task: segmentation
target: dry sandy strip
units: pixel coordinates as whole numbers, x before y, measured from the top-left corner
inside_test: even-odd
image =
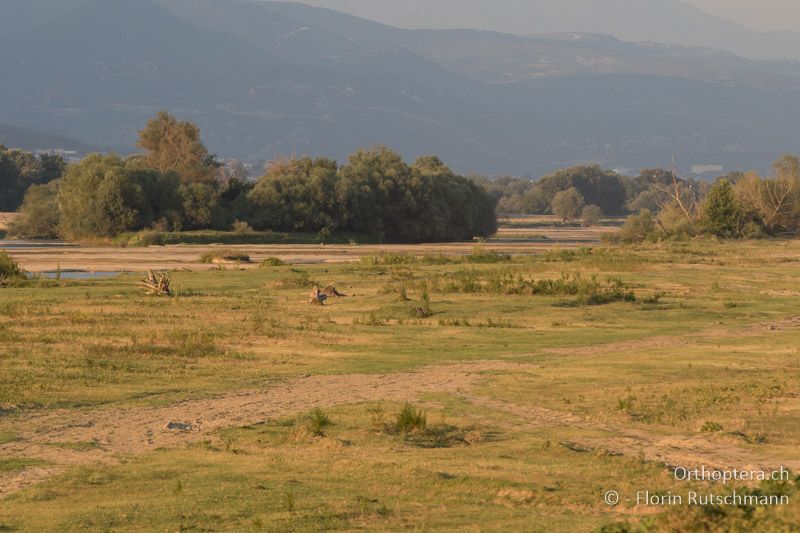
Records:
[[[414,372],[372,375],[311,376],[297,379],[265,390],[234,393],[212,399],[188,401],[165,407],[91,410],[81,411],[58,410],[28,415],[15,423],[18,440],[0,446],[0,456],[7,458],[31,458],[45,460],[48,465],[0,476],[0,497],[39,482],[72,466],[114,464],[119,454],[140,454],[160,448],[174,448],[209,438],[219,428],[243,426],[307,411],[315,407],[326,407],[369,401],[411,401],[428,392],[443,392],[456,394],[477,405],[521,419],[524,423],[512,428],[566,427],[604,432],[609,436],[594,440],[589,446],[624,454],[644,453],[646,458],[679,465],[742,468],[756,462],[747,450],[734,446],[721,446],[696,437],[674,436],[655,436],[642,431],[585,422],[573,415],[537,407],[525,407],[471,395],[470,389],[490,371],[524,371],[537,368],[533,365],[493,361],[452,365],[431,366]],[[95,442],[100,446],[86,451],[64,449],[63,444]],[[800,464],[783,466],[800,469]]]
[[[457,393],[467,390],[486,372],[501,370],[526,370],[530,365],[486,361],[459,365],[427,367],[420,371],[396,374],[315,376],[302,378],[261,391],[245,391],[205,400],[192,400],[165,407],[93,410],[55,410],[26,416],[15,424],[14,430],[19,440],[0,446],[0,457],[12,457],[41,459],[53,465],[47,468],[37,468],[0,477],[0,496],[37,482],[72,465],[114,464],[116,454],[137,454],[161,448],[171,448],[206,439],[217,429],[247,425],[307,411],[316,407],[325,407],[369,401],[399,401],[412,400],[427,392],[446,392]],[[53,444],[96,442],[100,447],[85,451],[73,451]],[[172,423],[190,425],[187,430],[167,428]]]
[[[247,253],[253,262],[248,264],[234,265],[243,268],[254,268],[267,257],[276,257],[293,264],[342,263],[357,261],[362,257],[386,253],[408,254],[417,256],[443,254],[456,256],[470,254],[474,249],[476,242],[408,245],[334,245],[308,244],[240,245],[177,245],[123,248],[72,244],[55,241],[0,241],[0,251],[7,251],[27,271],[37,273],[57,270],[82,270],[92,272],[141,272],[149,270],[208,270],[216,267],[201,263],[200,258],[207,253],[227,248]],[[525,255],[538,254],[554,247],[574,247],[599,243],[602,235],[615,229],[607,227],[587,228],[564,228],[554,227],[533,231],[536,236],[545,236],[549,240],[531,239],[530,230],[501,229],[496,238],[482,245],[484,249],[513,254]]]

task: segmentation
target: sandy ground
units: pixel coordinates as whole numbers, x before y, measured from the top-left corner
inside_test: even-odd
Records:
[[[410,401],[427,392],[465,393],[487,371],[525,369],[531,365],[487,361],[468,364],[427,367],[419,371],[395,374],[316,376],[297,379],[263,390],[242,391],[206,400],[188,401],[165,407],[71,411],[57,410],[23,415],[10,429],[19,437],[14,441],[0,446],[0,456],[7,458],[33,458],[47,461],[50,466],[0,475],[0,497],[45,479],[71,466],[115,464],[118,454],[138,454],[162,448],[172,448],[209,438],[214,431],[221,428],[243,426],[309,411],[316,407],[326,407],[370,401]],[[57,444],[96,442],[100,446],[85,452],[66,449]],[[186,425],[186,430],[168,428],[171,423]]]
[[[161,448],[175,448],[211,438],[214,431],[228,427],[239,427],[306,412],[316,407],[327,407],[371,401],[411,401],[426,393],[452,393],[477,406],[510,416],[515,420],[507,422],[509,431],[538,428],[566,428],[583,430],[599,435],[561,444],[578,450],[638,456],[672,465],[691,467],[771,469],[781,466],[800,470],[800,461],[762,462],[752,450],[730,443],[720,442],[708,436],[658,434],[637,429],[594,422],[566,413],[535,406],[520,406],[512,403],[474,395],[471,390],[488,372],[536,370],[536,365],[494,361],[429,366],[414,372],[370,375],[312,376],[296,379],[261,390],[242,391],[211,399],[187,401],[164,407],[73,411],[59,410],[24,415],[14,423],[17,440],[0,446],[0,457],[34,458],[46,461],[48,465],[0,475],[0,498],[57,474],[72,466],[115,464],[120,456],[144,453]],[[85,451],[63,448],[64,443],[93,443],[98,446]]]
[[[200,263],[200,257],[209,251],[230,248],[243,251],[251,257],[253,264],[232,265],[233,267],[254,268],[266,257],[277,257],[289,263],[300,264],[325,263],[340,263],[356,261],[361,257],[385,253],[400,253],[416,255],[466,255],[473,251],[476,243],[457,243],[410,245],[239,245],[233,246],[211,245],[177,245],[142,248],[119,248],[75,245],[54,242],[0,241],[0,250],[6,250],[27,271],[37,273],[57,270],[83,270],[93,272],[141,272],[149,270],[206,270],[218,267]],[[615,229],[606,227],[590,228],[569,228],[552,227],[540,229],[503,228],[494,239],[482,245],[484,249],[514,254],[538,254],[555,246],[564,247],[584,246],[599,243],[602,235]]]

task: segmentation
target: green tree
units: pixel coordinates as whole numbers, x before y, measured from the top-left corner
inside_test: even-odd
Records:
[[[138,146],[147,151],[144,158],[147,166],[163,173],[174,172],[178,174],[184,184],[200,182],[205,183],[213,182],[218,166],[201,140],[199,128],[194,123],[180,121],[165,111],[160,111],[157,116],[149,121],[139,135]]]
[[[22,181],[19,169],[15,161],[4,147],[0,146],[0,211],[14,211],[17,209],[22,192]]]
[[[38,157],[31,153],[17,149],[8,149],[0,144],[0,211],[16,211],[20,205],[28,188],[34,185],[38,185],[47,183],[58,178],[63,174],[65,165],[63,159],[59,156],[42,155]]]
[[[182,200],[183,218],[183,229],[190,230],[205,229],[211,226],[213,219],[214,211],[219,201],[219,195],[216,188],[208,184],[195,182],[181,185],[179,191],[180,196]]]
[[[580,215],[585,203],[583,197],[576,187],[572,187],[566,190],[556,193],[552,201],[551,208],[553,213],[564,221],[573,220],[577,219]]]
[[[27,191],[18,214],[9,228],[11,234],[18,237],[39,238],[54,238],[58,237],[59,215],[58,201],[59,181],[52,181],[44,185],[33,185]]]
[[[279,161],[269,166],[266,173],[257,183],[248,196],[254,208],[253,225],[257,228],[286,231],[321,232],[328,235],[341,225],[343,214],[336,193],[338,167],[335,161],[322,158],[316,160],[306,157],[304,158]]]
[[[642,242],[647,239],[651,239],[655,240],[656,234],[656,221],[651,211],[644,209],[637,214],[629,216],[621,229],[617,234],[613,236],[612,240],[619,241],[628,244],[632,244]]]
[[[425,156],[420,158],[412,165],[411,169],[416,178],[412,183],[415,202],[418,212],[409,215],[411,219],[403,225],[409,232],[404,235],[404,239],[419,242],[457,241],[470,239],[476,236],[484,237],[494,234],[497,230],[497,197],[488,192],[481,184],[485,181],[478,179],[470,179],[457,175],[436,156]]]
[[[604,170],[595,164],[590,166],[579,166],[557,171],[538,180],[526,195],[525,203],[529,213],[546,214],[550,209],[554,198],[557,193],[575,187],[587,203],[599,206],[608,215],[620,215],[627,212],[626,205],[628,194],[624,181],[621,176],[611,171]]]
[[[58,204],[60,213],[59,234],[68,239],[82,239],[96,237],[110,237],[129,230],[138,229],[151,222],[152,214],[143,187],[132,176],[124,161],[115,155],[92,154],[77,164],[70,166],[61,182],[58,198]]]
[[[736,238],[740,237],[749,217],[747,211],[740,201],[732,184],[726,179],[722,179],[714,184],[706,197],[701,209],[701,226],[705,232],[723,238]]]
[[[366,234],[378,240],[397,240],[398,234],[410,230],[397,225],[399,221],[409,222],[401,213],[415,210],[415,199],[411,193],[412,187],[410,183],[413,178],[409,167],[398,154],[385,147],[379,147],[370,150],[360,149],[350,156],[348,164],[341,167],[337,184],[337,200],[344,206],[345,224],[352,231]]]
[[[582,209],[581,216],[581,220],[584,226],[590,227],[598,225],[602,219],[604,215],[602,211],[598,206],[594,205],[587,205]]]

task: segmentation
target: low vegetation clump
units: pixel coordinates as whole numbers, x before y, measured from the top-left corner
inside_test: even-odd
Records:
[[[505,295],[556,296],[571,296],[576,297],[575,303],[589,305],[598,305],[621,301],[636,302],[636,295],[621,279],[612,278],[602,281],[595,276],[587,278],[579,274],[564,274],[558,279],[533,279],[520,274],[497,272],[486,274],[476,270],[459,270],[444,278],[435,278],[432,283],[434,290],[445,293],[481,293]]]
[[[27,279],[27,275],[11,257],[7,252],[0,252],[0,287],[7,286]]]
[[[263,260],[259,265],[263,268],[269,268],[283,266],[287,264],[284,261],[276,257],[268,257]]]
[[[124,247],[138,247],[163,246],[167,244],[167,237],[164,232],[153,230],[144,230],[134,233],[124,233],[114,238],[112,242],[115,246]]]
[[[411,403],[406,403],[397,416],[395,426],[395,430],[403,435],[407,435],[416,431],[424,431],[427,427],[427,417],[422,409],[417,409]]]
[[[412,315],[417,318],[428,318],[433,315],[433,311],[431,305],[430,297],[428,292],[424,291],[421,297],[421,301],[419,305],[412,307]]]
[[[332,419],[320,408],[315,408],[304,417],[305,425],[308,430],[312,435],[320,437],[325,436],[327,429],[333,425]]]
[[[463,260],[465,263],[478,264],[492,264],[509,262],[513,259],[511,255],[492,250],[485,250],[479,246],[474,249],[471,254],[464,257]]]
[[[240,251],[227,249],[225,250],[209,252],[200,257],[200,262],[206,264],[231,263],[251,263],[251,258],[247,253]]]

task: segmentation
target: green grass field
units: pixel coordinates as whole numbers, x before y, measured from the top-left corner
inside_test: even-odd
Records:
[[[699,241],[626,248],[607,247],[553,252],[534,257],[485,256],[445,260],[387,256],[351,264],[266,267],[251,271],[173,272],[173,298],[145,297],[132,276],[90,281],[49,281],[0,290],[0,531],[564,531],[796,531],[800,524],[798,482],[735,485],[738,490],[788,494],[791,505],[762,507],[649,507],[635,504],[638,490],[659,494],[733,490],[734,485],[674,480],[673,467],[800,469],[800,241],[725,243]],[[307,304],[311,285],[333,283],[348,296],[315,306]],[[416,425],[398,415],[407,403],[424,413]],[[608,490],[619,491],[623,501],[609,506],[603,499]],[[167,429],[173,421],[189,428]]]

